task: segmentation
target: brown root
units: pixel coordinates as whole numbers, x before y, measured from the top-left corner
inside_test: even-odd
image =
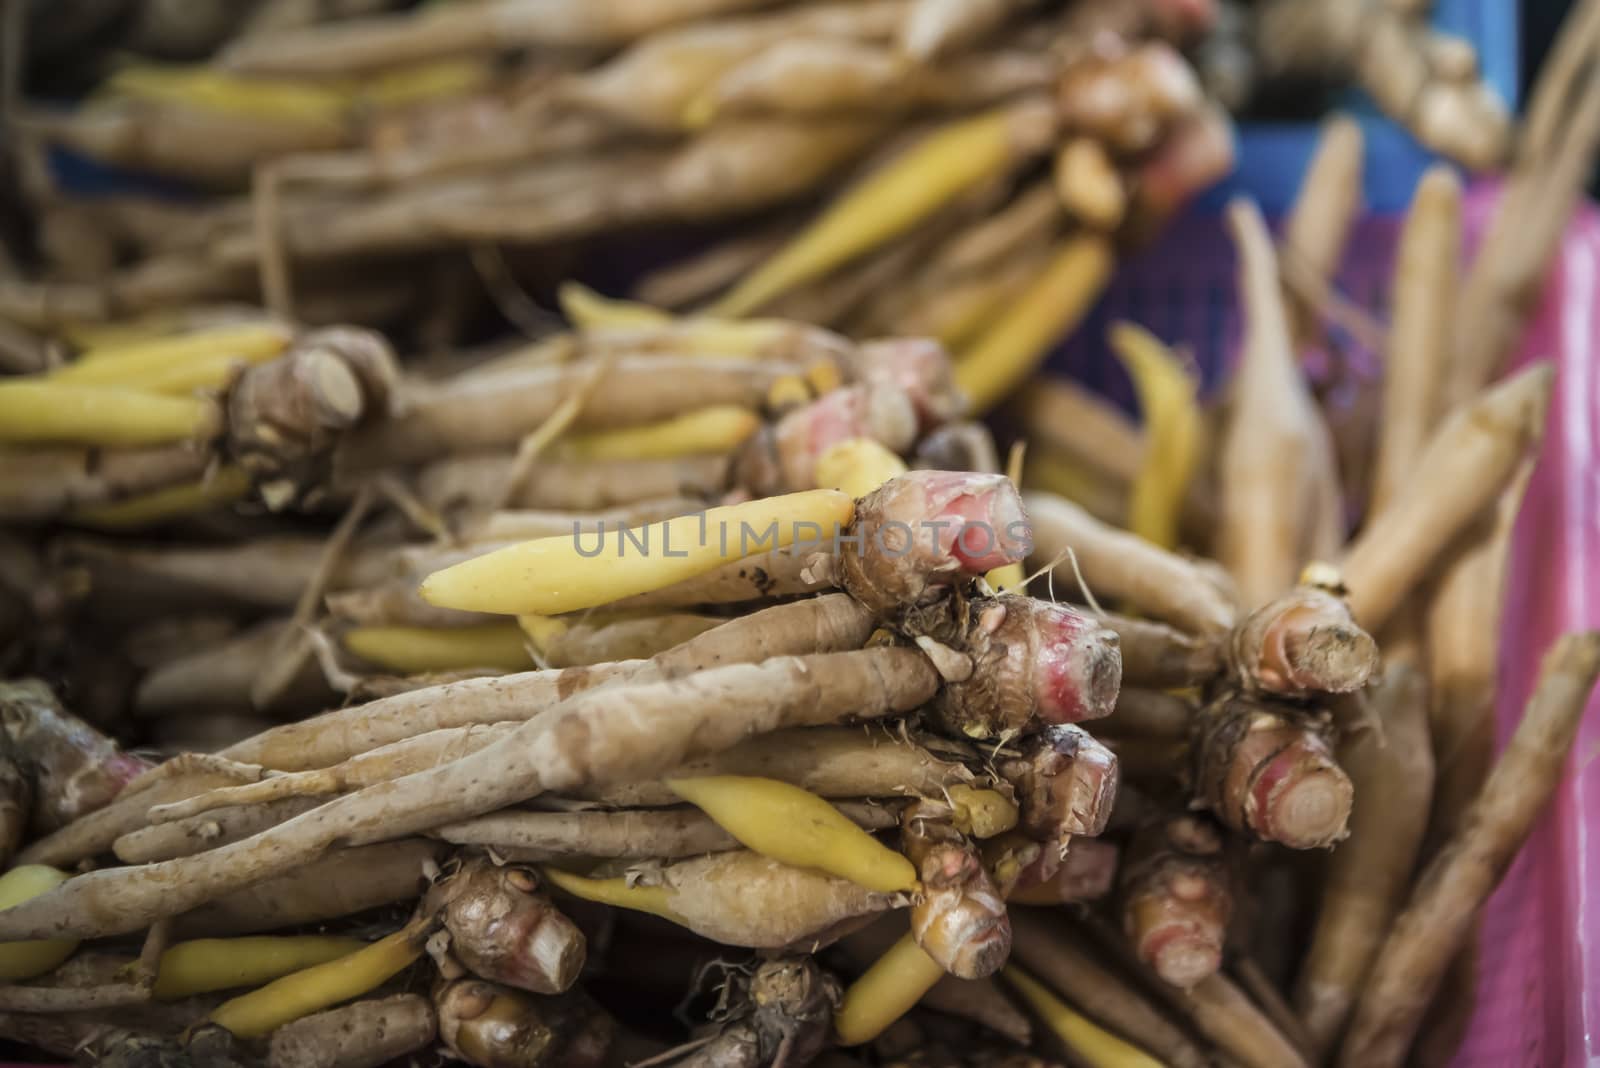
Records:
[[[477,1068],[602,1068],[615,1036],[616,1022],[581,991],[546,997],[532,996],[512,988],[469,977],[444,984],[434,994],[439,1036],[450,1053]]]
[[[568,990],[579,976],[586,958],[586,941],[582,931],[539,890],[540,879],[532,869],[496,866],[482,858],[471,858],[436,884],[424,901],[423,908],[438,915],[450,937],[450,953],[477,976],[539,994],[556,994]]]
[[[1379,653],[1376,643],[1353,619],[1348,605],[1337,595],[1315,587],[1299,586],[1250,613],[1233,631],[1227,648],[1229,665],[1246,694],[1262,692],[1286,697],[1304,697],[1314,692],[1347,693],[1359,690],[1378,667]]]
[[[1212,810],[1229,828],[1299,849],[1326,847],[1344,838],[1352,803],[1351,782],[1335,760],[1327,735],[1326,717],[1317,719],[1294,707],[1253,701],[1240,697],[1223,697],[1204,709],[1196,724],[1193,773],[1196,803]]]

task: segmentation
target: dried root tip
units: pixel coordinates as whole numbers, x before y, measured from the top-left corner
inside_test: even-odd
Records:
[[[975,599],[968,602],[962,632],[949,643],[970,657],[975,668],[966,680],[948,683],[928,709],[944,728],[957,736],[987,738],[1006,733],[1028,733],[1041,727],[1103,717],[1114,709],[1122,682],[1118,636],[1089,616],[1068,607],[1023,596]]]
[[[1219,829],[1201,816],[1183,815],[1141,828],[1130,843],[1121,875],[1123,924],[1136,953],[1165,981],[1185,989],[1215,973],[1220,965],[1232,905],[1223,853],[1223,838]]]
[[[538,997],[481,980],[461,979],[442,986],[434,994],[440,1038],[449,1052],[477,1068],[602,1068],[615,1036],[616,1022],[579,990],[556,996]]]
[[[1120,852],[1115,844],[1093,838],[1070,839],[1063,856],[1062,848],[1054,843],[1047,844],[1036,861],[1023,869],[1007,901],[1018,904],[1056,905],[1099,900],[1110,892],[1116,880]],[[1048,867],[1054,867],[1054,871],[1047,874]]]
[[[1194,747],[1196,800],[1231,828],[1297,849],[1327,847],[1344,837],[1352,803],[1352,783],[1336,762],[1325,734],[1325,722],[1292,707],[1261,703],[1238,697],[1224,697],[1205,709],[1198,721],[1198,734]]]
[[[840,982],[808,957],[785,957],[762,962],[747,980],[740,972],[731,973],[726,997],[730,1006],[714,1038],[682,1060],[672,1061],[679,1068],[723,1068],[734,1065],[809,1064],[831,1044],[833,1015],[843,998]]]
[[[1379,652],[1375,640],[1354,621],[1347,603],[1335,594],[1309,586],[1300,586],[1251,613],[1233,630],[1228,648],[1230,666],[1244,690],[1299,698],[1315,692],[1345,693],[1360,690],[1379,665]]]
[[[65,711],[47,685],[37,679],[0,683],[0,721],[17,767],[32,778],[34,788],[33,823],[37,832],[50,832],[110,803],[128,783],[150,769],[149,762],[121,751],[117,744],[83,721]]]
[[[484,978],[540,994],[553,994],[567,991],[577,979],[586,960],[586,941],[582,931],[539,890],[539,876],[531,870],[518,867],[497,867],[483,858],[472,858],[433,888],[425,907],[436,910],[451,938],[450,951],[467,969]]]
[[[333,327],[306,334],[283,357],[244,370],[228,389],[226,453],[260,483],[269,506],[284,506],[324,481],[325,468],[341,435],[363,421],[387,414],[396,392],[398,372],[393,354],[386,341],[375,332],[349,327]]]
[[[950,974],[967,979],[989,976],[1003,966],[1010,953],[1011,929],[1003,898],[990,876],[978,850],[945,822],[923,818],[916,805],[905,814],[904,849],[918,866],[924,894],[911,908],[911,932],[918,945]]]
[[[1072,836],[1095,837],[1104,830],[1113,810],[1119,778],[1117,758],[1111,751],[1079,727],[1058,724],[1026,739],[1021,744],[1022,756],[1001,760],[997,766],[1000,775],[1014,787],[1021,807],[1023,830],[1040,841],[1065,841]]]
[[[840,584],[861,603],[884,618],[932,599],[944,586],[966,575],[978,575],[1024,558],[1029,532],[1019,493],[1005,476],[935,471],[914,471],[893,480],[859,502],[838,561]]]

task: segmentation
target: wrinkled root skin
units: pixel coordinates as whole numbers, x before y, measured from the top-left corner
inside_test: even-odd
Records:
[[[602,1068],[617,1032],[615,1021],[583,993],[576,991],[554,996],[536,996],[478,979],[463,979],[441,985],[434,995],[440,1037],[449,1051],[477,1068]]]
[[[847,536],[859,542],[844,541],[837,561],[839,581],[845,590],[882,619],[896,618],[905,610],[936,601],[952,583],[1023,559],[1031,545],[1021,497],[1004,476],[953,472],[915,471],[892,480],[859,502]]]
[[[1070,608],[1020,595],[974,599],[963,605],[960,629],[949,644],[971,657],[974,670],[965,680],[949,680],[929,709],[941,727],[953,736],[983,739],[1102,717],[1113,711],[1121,685],[1121,660],[1117,633],[1099,626],[1091,617]]]
[[[1299,587],[1253,612],[1234,629],[1228,644],[1228,666],[1245,693],[1263,693],[1302,698],[1316,692],[1349,693],[1362,688],[1380,664],[1377,643],[1355,622],[1345,601],[1333,593],[1312,587]]]
[[[997,770],[1016,792],[1021,811],[1021,829],[1039,841],[1064,841],[1073,836],[1096,837],[1105,829],[1114,806],[1119,780],[1119,769],[1115,754],[1079,727],[1058,724],[1025,739],[1019,744],[1023,755],[998,762]]]
[[[39,680],[0,683],[0,722],[11,750],[14,767],[33,781],[33,829],[42,836],[109,804],[127,784],[152,767],[141,758],[122,752],[117,744],[62,708],[51,689]]]
[[[717,1036],[682,1059],[671,1062],[679,1068],[761,1068],[778,1063],[801,1065],[810,1063],[830,1044],[833,1015],[842,998],[842,988],[837,979],[817,966],[809,956],[763,961],[747,981],[742,975],[734,975],[724,996],[724,1006],[712,1015],[720,1018]]]
[[[911,933],[919,946],[949,973],[963,979],[983,978],[999,970],[1010,955],[1011,927],[1002,895],[990,876],[977,849],[946,822],[919,816],[919,806],[913,806],[904,818],[904,850],[918,867],[924,891],[910,912]]]
[[[1352,783],[1337,763],[1329,743],[1327,716],[1314,716],[1296,707],[1260,702],[1237,696],[1225,696],[1206,708],[1198,719],[1192,752],[1195,801],[1232,829],[1299,850],[1333,845],[1345,836],[1352,802]]]
[[[252,475],[270,508],[310,502],[327,485],[333,452],[343,434],[363,422],[388,415],[400,379],[395,357],[387,342],[376,332],[350,327],[332,327],[308,333],[277,359],[245,369],[234,380],[226,393],[227,431],[222,447],[226,455]]]
[[[459,871],[446,876],[430,893],[424,907],[434,910],[450,934],[452,955],[479,977],[539,994],[565,993],[577,979],[587,958],[585,934],[539,890],[538,875],[523,867],[497,867],[482,857],[468,859]]]
[[[1141,828],[1130,842],[1120,879],[1123,925],[1136,952],[1164,981],[1186,989],[1215,972],[1221,963],[1227,928],[1232,911],[1221,831],[1202,817],[1187,814]]]

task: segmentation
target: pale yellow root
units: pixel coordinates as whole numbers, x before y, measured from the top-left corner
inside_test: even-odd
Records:
[[[78,942],[74,940],[40,940],[8,943],[0,946],[0,982],[17,982],[38,977],[51,972],[76,950]],[[67,880],[67,874],[54,868],[37,864],[25,864],[13,868],[0,877],[0,908],[8,908],[53,889]]]
[[[816,462],[816,482],[819,487],[836,489],[856,499],[866,496],[893,478],[906,473],[908,467],[899,456],[875,440],[868,438],[853,438],[830,447]]]
[[[1098,597],[1119,597],[1139,612],[1167,621],[1183,630],[1202,637],[1220,636],[1231,627],[1236,614],[1233,604],[1196,563],[1093,518],[1079,506],[1049,493],[1025,493],[1024,504],[1031,521],[1035,544],[1032,559],[1053,565],[1056,583],[1068,584],[1062,592],[1077,592],[1074,565],[1066,550],[1070,548],[1089,590]]]
[[[1145,447],[1130,497],[1128,530],[1168,550],[1177,547],[1183,503],[1201,459],[1204,429],[1197,401],[1198,382],[1173,351],[1148,332],[1132,324],[1118,323],[1111,328],[1110,344],[1134,382],[1145,424]]]
[[[1037,981],[1015,966],[1009,966],[1001,973],[1064,1044],[1081,1060],[1092,1068],[1159,1068],[1161,1063],[1138,1048],[1109,1033],[1072,1009]]]
[[[801,788],[773,779],[738,776],[712,776],[668,780],[668,787],[699,808],[750,849],[789,865],[818,869],[878,892],[911,891],[917,884],[916,870],[908,859],[883,845],[821,798]]]
[[[1442,165],[1430,169],[1418,183],[1400,238],[1391,290],[1393,309],[1385,367],[1382,407],[1369,508],[1373,516],[1385,510],[1421,453],[1442,414],[1442,385],[1447,374],[1461,254],[1461,182],[1452,169]]]
[[[816,279],[911,228],[957,196],[1043,148],[1053,136],[1054,108],[1048,100],[1031,99],[953,123],[929,136],[837,200],[819,219],[712,305],[708,314],[731,317],[743,316],[787,292]]]
[[[687,413],[656,424],[615,430],[570,434],[563,438],[556,450],[560,456],[583,460],[669,459],[684,456],[725,454],[734,451],[762,425],[759,416],[747,409],[733,406],[715,406]]]
[[[1296,272],[1323,288],[1332,284],[1343,257],[1343,252],[1362,199],[1363,136],[1358,122],[1346,115],[1336,115],[1324,122],[1318,143],[1284,227],[1282,250],[1285,272]],[[1289,285],[1285,292],[1291,306],[1291,330],[1296,347],[1314,343],[1321,337],[1321,311],[1298,296],[1308,287]]]
[[[162,955],[153,993],[156,1000],[173,1000],[235,987],[258,985],[303,969],[335,960],[362,948],[365,944],[350,937],[306,935],[300,936],[193,940],[173,946]]]
[[[1115,230],[1124,217],[1128,207],[1128,195],[1121,178],[1102,143],[1087,137],[1079,137],[1067,142],[1058,151],[1055,159],[1054,176],[1055,188],[1063,206],[1072,214],[1094,229],[1109,232]]]
[[[1246,325],[1218,467],[1221,507],[1216,556],[1238,584],[1245,608],[1256,608],[1292,586],[1301,568],[1312,559],[1326,559],[1342,542],[1343,513],[1331,438],[1304,380],[1292,344],[1273,245],[1262,218],[1252,203],[1237,200],[1229,207],[1229,222],[1239,257],[1239,289]]]
[[[211,1016],[209,1021],[242,1038],[260,1037],[289,1022],[369,993],[420,958],[432,920],[413,921],[401,930],[345,956],[288,975],[260,989],[224,1003]]]
[[[578,282],[569,280],[559,286],[557,295],[561,310],[575,329],[582,331],[619,327],[623,328],[650,327],[667,324],[674,320],[674,316],[670,313],[640,302],[608,298]]]
[[[528,670],[534,666],[522,630],[514,623],[487,623],[453,627],[375,626],[355,627],[345,632],[340,639],[344,647],[364,660],[395,673],[409,675],[474,668],[487,668],[508,671]]]
[[[221,429],[221,416],[216,404],[210,399],[161,395],[112,386],[95,386],[27,380],[0,382],[0,442],[18,444],[76,443],[113,446],[153,445],[205,439]]]
[[[521,616],[518,622],[547,667],[557,668],[650,658],[728,621],[720,617],[681,612],[625,614],[609,617],[600,613],[571,624],[543,617]],[[529,629],[530,623],[537,620],[556,625],[555,629],[536,626],[537,634]]]
[[[252,480],[242,468],[228,466],[198,481],[157,490],[110,504],[89,505],[72,509],[63,517],[67,522],[104,529],[130,530],[153,526],[177,518],[206,512],[238,502],[248,495]]]
[[[1554,374],[1549,364],[1535,364],[1482,394],[1474,403],[1456,412],[1437,429],[1391,506],[1368,523],[1348,547],[1342,566],[1352,614],[1368,632],[1377,632],[1454,537],[1486,509],[1512,479],[1528,450],[1541,437]]]
[[[1104,237],[1079,234],[1066,239],[1033,283],[1000,313],[995,323],[973,340],[961,354],[956,366],[956,379],[975,413],[985,413],[1025,381],[1035,370],[1053,342],[1065,336],[1089,310],[1109,278],[1116,258]]]
[[[908,933],[901,938],[845,991],[844,997],[835,1013],[834,1027],[839,1043],[846,1046],[859,1045],[870,1041],[903,1016],[936,984],[947,975],[943,967],[924,951]]]
[[[1247,1068],[1311,1068],[1305,1058],[1239,988],[1221,974],[1212,974],[1185,993],[1183,999],[1196,1029],[1213,1042],[1230,1057]]]
[[[219,354],[248,365],[270,359],[286,351],[293,333],[283,326],[268,322],[255,322],[203,329],[180,335],[120,343],[110,343],[87,349],[74,361],[52,371],[49,376],[54,381],[123,386],[149,390],[152,376],[164,376],[198,362],[204,363]]]
[[[571,537],[540,539],[494,552],[429,575],[420,588],[425,600],[441,607],[501,613],[551,615],[594,607],[700,576],[733,558],[750,554],[752,538],[772,538],[780,549],[801,540],[826,538],[851,520],[853,500],[838,491],[817,490],[712,509],[702,515],[681,517],[630,531],[608,531],[592,553]]]

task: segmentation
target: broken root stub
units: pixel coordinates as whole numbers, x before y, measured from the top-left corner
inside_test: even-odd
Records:
[[[1195,799],[1230,828],[1299,849],[1328,847],[1344,837],[1352,802],[1352,783],[1337,763],[1329,743],[1327,716],[1315,716],[1295,707],[1230,695],[1213,702],[1197,719],[1197,733],[1193,746]]]
[[[1072,836],[1096,837],[1105,829],[1114,806],[1119,780],[1117,756],[1082,729],[1071,725],[1056,725],[1021,741],[1022,755],[997,762],[998,773],[1014,788],[1021,810],[1021,828],[1039,841],[1060,842]]]
[[[440,1038],[451,1053],[478,1068],[602,1068],[616,1035],[616,1022],[581,990],[553,996],[538,996],[478,979],[463,979],[441,985],[434,993]]]
[[[1185,814],[1144,826],[1131,839],[1121,871],[1123,925],[1138,956],[1166,982],[1186,989],[1215,972],[1220,965],[1232,907],[1220,829],[1202,816]]]
[[[842,987],[836,978],[816,965],[811,957],[786,957],[761,962],[748,978],[737,972],[731,974],[717,1009],[713,1011],[715,1036],[681,1060],[672,1062],[682,1068],[723,1068],[727,1066],[810,1063],[831,1044],[833,1015],[842,999]]]
[[[840,585],[881,618],[895,618],[905,609],[937,600],[947,586],[965,576],[979,575],[1023,558],[1032,544],[1019,493],[1005,476],[933,471],[913,471],[889,482],[857,503],[855,517],[842,542],[838,562]]]
[[[380,334],[351,327],[334,327],[306,334],[283,357],[243,370],[226,391],[227,431],[224,452],[253,476],[269,506],[283,507],[325,487],[334,449],[343,434],[364,421],[388,415],[397,395],[399,374],[392,350]]]
[[[903,821],[903,849],[918,866],[924,894],[911,908],[911,932],[918,945],[950,974],[966,979],[983,978],[1000,970],[1010,953],[1011,929],[1003,898],[988,872],[978,849],[941,818],[925,818],[917,804],[908,809]]]
[[[964,603],[962,631],[949,644],[972,658],[974,670],[966,680],[948,681],[929,708],[943,729],[957,737],[986,738],[1107,716],[1114,708],[1120,688],[1121,666],[1118,636],[1088,616],[1070,608],[1022,596],[1005,596],[997,598],[976,598]]]
[[[555,994],[567,991],[578,978],[586,958],[585,934],[539,890],[539,876],[532,870],[520,867],[498,867],[477,856],[434,886],[426,906],[436,910],[450,936],[450,952],[477,976],[539,994]]]
[[[37,679],[0,683],[0,720],[14,760],[24,776],[30,777],[34,788],[33,823],[36,833],[48,833],[110,803],[127,785],[152,767],[146,760],[123,752],[117,744],[83,721],[65,711],[48,686]]]
[[[1251,613],[1232,632],[1228,645],[1229,665],[1244,690],[1299,698],[1315,692],[1344,693],[1360,689],[1379,666],[1379,651],[1373,638],[1355,622],[1345,601],[1331,592],[1308,586],[1300,586]]]

